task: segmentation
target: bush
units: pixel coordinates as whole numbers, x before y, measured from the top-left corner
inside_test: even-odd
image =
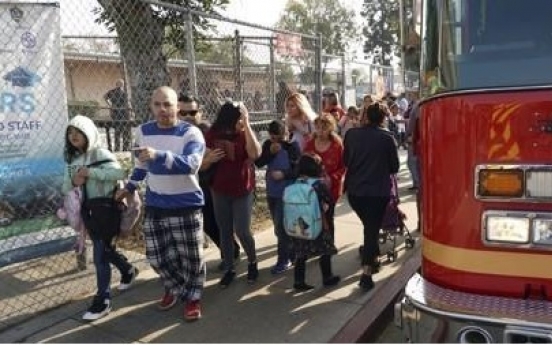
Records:
[[[95,118],[98,114],[99,110],[99,102],[92,100],[84,101],[80,101],[72,100],[68,102],[68,110],[69,118],[71,118],[78,114],[91,118]]]

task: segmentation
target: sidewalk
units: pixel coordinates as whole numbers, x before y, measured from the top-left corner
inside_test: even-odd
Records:
[[[183,320],[181,304],[166,312],[158,311],[156,303],[163,291],[155,273],[151,269],[142,271],[135,286],[129,291],[113,296],[114,309],[108,316],[93,323],[82,322],[81,317],[90,299],[83,300],[40,315],[0,334],[0,343],[26,342],[85,343],[119,343],[142,342],[173,343],[280,343],[284,342],[303,343],[311,342],[322,343],[329,342],[350,319],[364,306],[383,284],[415,250],[400,250],[397,262],[383,264],[381,272],[374,276],[376,283],[375,289],[368,293],[361,292],[357,285],[361,273],[358,247],[362,240],[362,230],[360,222],[345,201],[336,208],[336,243],[340,252],[333,260],[334,271],[342,277],[342,281],[336,288],[322,288],[320,273],[317,261],[310,261],[307,267],[307,281],[317,287],[313,291],[297,294],[292,291],[293,269],[279,276],[272,276],[269,269],[275,262],[275,238],[271,229],[258,233],[255,237],[259,263],[260,275],[257,284],[248,285],[245,278],[247,264],[243,253],[241,263],[237,266],[238,276],[234,283],[222,291],[217,284],[222,274],[216,270],[219,260],[219,253],[213,245],[207,251],[207,279],[203,301],[203,318],[195,323],[187,323]],[[416,227],[416,211],[413,196],[404,191],[410,184],[406,168],[403,163],[399,184],[403,195],[401,208],[408,216],[407,225],[410,230]],[[382,245],[382,254],[387,250],[389,243]]]

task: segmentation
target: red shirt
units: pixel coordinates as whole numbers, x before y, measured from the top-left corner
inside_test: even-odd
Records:
[[[328,175],[330,182],[330,189],[333,201],[336,203],[342,194],[343,188],[343,178],[346,169],[343,160],[343,145],[339,142],[332,139],[330,146],[324,151],[318,151],[315,147],[315,139],[313,138],[305,144],[304,152],[313,152],[320,156],[326,173]]]
[[[225,153],[225,157],[220,160],[216,165],[211,186],[212,190],[217,193],[233,197],[242,197],[252,192],[255,187],[255,177],[253,163],[249,158],[246,149],[245,133],[241,132],[230,138],[221,133],[210,130],[205,134],[206,145],[210,149],[221,148]]]

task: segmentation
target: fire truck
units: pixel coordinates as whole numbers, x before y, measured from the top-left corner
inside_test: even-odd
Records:
[[[403,296],[395,306],[395,321],[410,342],[505,343],[552,343],[552,0],[424,0],[420,34],[422,97],[418,105],[413,144],[419,160],[421,175],[420,201],[421,225],[421,270],[408,281]]]

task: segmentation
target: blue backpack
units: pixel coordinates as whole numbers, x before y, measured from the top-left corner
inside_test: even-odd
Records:
[[[294,183],[286,187],[284,191],[283,198],[284,228],[286,232],[290,237],[307,240],[314,240],[319,236],[323,228],[322,216],[319,199],[316,191],[313,187],[313,184],[320,180],[310,178],[308,179],[299,179]]]

